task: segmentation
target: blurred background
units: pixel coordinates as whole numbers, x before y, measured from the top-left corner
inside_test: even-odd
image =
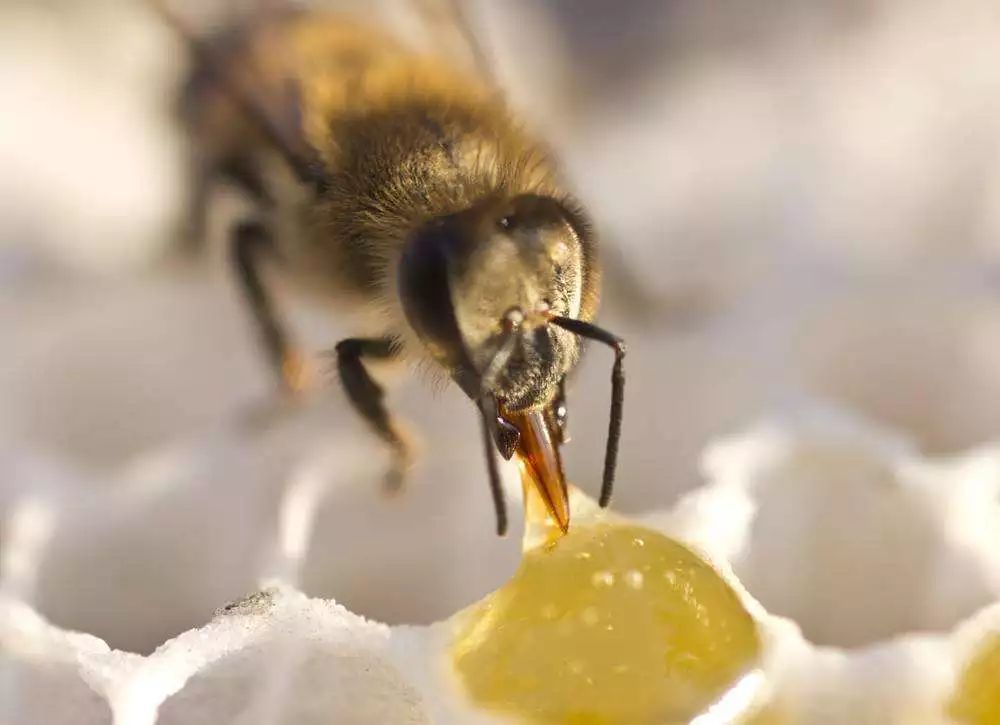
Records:
[[[821,400],[894,428],[927,452],[947,454],[996,439],[1000,415],[1000,8],[994,0],[707,3],[696,0],[481,0],[467,3],[469,16],[515,106],[557,147],[575,187],[594,215],[610,266],[601,320],[629,341],[629,385],[616,507],[629,514],[667,507],[699,481],[699,457],[706,444],[769,414]],[[472,409],[455,389],[433,392],[415,375],[398,374],[389,395],[422,437],[423,455],[407,492],[388,501],[378,491],[383,454],[348,410],[336,383],[297,410],[279,406],[233,280],[215,252],[182,262],[173,253],[184,225],[184,140],[171,115],[185,62],[182,46],[139,0],[3,0],[0,8],[0,328],[0,543],[6,586],[61,626],[94,633],[115,646],[144,652],[275,574],[383,622],[423,623],[444,617],[495,587],[517,565],[517,535],[497,541]],[[570,388],[572,444],[564,451],[572,481],[593,494],[599,486],[609,392],[610,356],[594,348]],[[295,327],[318,355],[351,333],[350,321],[301,309]],[[405,0],[360,5],[365,16],[423,37]],[[253,11],[253,2],[176,3],[203,24]]]

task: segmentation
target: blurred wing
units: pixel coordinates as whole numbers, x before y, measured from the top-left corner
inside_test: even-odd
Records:
[[[167,0],[149,0],[153,7],[184,41],[188,46],[198,69],[208,83],[217,88],[256,126],[270,145],[283,157],[301,181],[319,188],[325,187],[328,181],[316,150],[305,141],[301,113],[301,90],[293,74],[281,70],[292,66],[283,60],[284,46],[280,40],[272,40],[267,30],[273,23],[275,16],[290,12],[287,4],[270,2],[261,7],[261,14],[219,38],[210,38],[200,31]],[[240,63],[233,63],[234,51],[248,35],[256,35],[263,46],[264,51],[238,55]],[[267,57],[267,68],[258,67],[257,59]]]
[[[482,77],[492,83],[496,83],[495,59],[476,31],[475,19],[471,17],[469,3],[465,0],[411,0],[427,29],[435,48],[452,48],[472,64]]]

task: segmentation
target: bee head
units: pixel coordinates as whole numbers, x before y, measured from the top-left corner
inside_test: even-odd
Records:
[[[548,323],[551,316],[578,318],[592,291],[592,259],[586,225],[579,213],[552,197],[526,194],[507,199],[490,199],[462,212],[430,221],[415,232],[405,247],[399,272],[399,292],[408,321],[435,358],[473,400],[490,393],[509,412],[538,409],[551,400],[562,377],[574,366],[579,356],[579,341],[573,334]],[[502,365],[490,370],[505,345]]]

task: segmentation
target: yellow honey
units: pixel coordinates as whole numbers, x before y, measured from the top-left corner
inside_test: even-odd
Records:
[[[654,531],[633,525],[609,523],[578,523],[564,537],[527,551],[518,572],[504,587],[459,616],[452,653],[454,669],[470,698],[480,706],[524,722],[587,725],[687,722],[710,707],[727,693],[758,681],[755,671],[762,647],[755,623],[733,590],[712,567],[684,546]],[[754,701],[753,693],[742,692],[744,706]]]
[[[962,672],[955,692],[948,705],[949,715],[958,722],[970,725],[995,725],[1000,722],[1000,632],[990,636]]]

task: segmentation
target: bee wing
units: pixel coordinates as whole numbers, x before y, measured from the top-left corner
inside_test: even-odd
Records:
[[[410,0],[423,23],[435,49],[448,48],[474,67],[482,77],[492,82],[496,82],[495,56],[483,41],[481,35],[477,30],[475,19],[472,14],[470,4],[467,0]]]
[[[258,53],[240,57],[243,62],[238,68],[232,61],[230,45],[248,30],[240,27],[231,37],[211,38],[202,33],[188,17],[177,9],[170,0],[149,0],[152,6],[187,44],[198,67],[214,87],[218,87],[264,136],[272,147],[283,157],[302,182],[319,187],[325,186],[327,180],[317,151],[307,141],[303,132],[301,112],[301,91],[293,75],[281,70],[292,66],[281,61],[281,42],[268,43],[265,35],[264,42],[269,51],[268,68],[260,68],[255,61],[266,54]],[[289,11],[287,4],[273,0],[263,0],[261,7],[268,17]],[[267,29],[266,17],[262,14],[250,20],[253,26]],[[265,78],[270,82],[259,82]]]

